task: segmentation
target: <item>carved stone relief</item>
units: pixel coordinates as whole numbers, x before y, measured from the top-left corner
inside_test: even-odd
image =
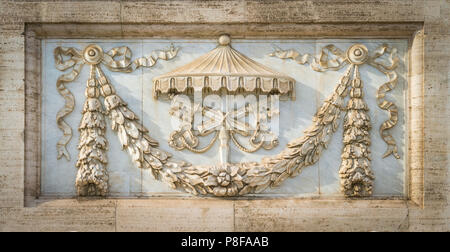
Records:
[[[346,53],[337,48],[333,45],[329,45],[322,49],[320,57],[316,58],[312,67],[315,71],[336,70],[347,64],[351,64],[345,78],[349,78],[348,74],[354,66],[355,70],[350,91],[350,99],[347,104],[346,108],[341,110],[346,111],[344,119],[344,136],[343,140],[344,144],[343,152],[341,156],[342,160],[339,172],[341,179],[341,189],[346,196],[368,196],[372,195],[373,180],[375,179],[374,175],[370,167],[370,135],[371,125],[370,118],[366,113],[369,109],[363,98],[363,83],[360,77],[358,66],[367,62],[378,69],[389,77],[389,81],[378,88],[377,97],[377,101],[380,108],[389,111],[389,120],[383,123],[380,128],[380,133],[384,141],[388,144],[388,148],[383,157],[393,154],[397,159],[399,158],[396,142],[387,130],[395,126],[397,122],[397,108],[395,104],[383,99],[386,93],[394,88],[397,82],[395,70],[398,60],[395,54],[396,50],[384,45],[371,56],[365,46],[360,44],[356,44],[347,49]],[[279,49],[270,55],[282,58],[291,58],[295,60],[300,64],[305,64],[308,60],[308,55],[301,56],[298,52],[292,51],[283,51]],[[374,61],[386,52],[390,53],[390,66]],[[325,49],[338,58],[333,60],[335,65],[330,66],[330,61]]]
[[[147,132],[141,124],[136,123],[137,117],[132,111],[127,110],[126,105],[118,96],[101,69],[100,64],[103,64],[113,71],[131,72],[140,67],[152,67],[158,59],[169,60],[176,56],[178,49],[172,48],[167,51],[159,51],[149,56],[131,61],[131,51],[126,47],[115,48],[105,54],[99,45],[88,45],[81,53],[72,47],[68,49],[59,47],[55,48],[55,60],[57,68],[62,71],[72,69],[71,73],[65,74],[58,78],[57,85],[58,91],[66,100],[65,106],[58,112],[57,117],[58,126],[63,130],[64,136],[58,143],[58,158],[65,156],[67,160],[71,158],[65,147],[70,140],[72,133],[70,126],[64,122],[64,117],[73,111],[74,105],[73,95],[65,88],[64,84],[74,80],[78,75],[84,63],[90,65],[90,74],[85,92],[86,99],[82,111],[83,115],[79,128],[81,133],[78,146],[79,152],[77,165],[78,171],[76,181],[77,192],[78,196],[106,196],[108,192],[108,173],[106,169],[107,161],[106,153],[107,141],[104,136],[105,126],[104,114],[109,115],[112,122],[112,129],[117,132],[122,148],[126,148],[138,166],[142,167],[143,152],[149,152],[150,146],[154,146],[158,143],[150,138],[142,138],[141,132]],[[123,56],[123,60],[113,60],[117,56]],[[103,107],[99,99],[101,95],[104,99]],[[69,56],[70,60],[64,60],[62,56]],[[146,162],[151,162],[152,158],[148,158]]]
[[[154,95],[157,99],[159,94],[168,94],[173,98],[174,104],[171,108],[170,113],[181,118],[183,122],[170,136],[169,145],[177,150],[187,149],[196,153],[206,152],[218,138],[220,142],[220,163],[225,164],[229,162],[229,143],[230,139],[242,152],[252,153],[260,149],[271,149],[279,143],[277,137],[262,120],[265,117],[272,117],[280,111],[263,105],[263,101],[257,101],[257,97],[249,104],[244,104],[241,108],[228,111],[224,111],[220,108],[212,108],[202,103],[191,106],[189,98],[184,103],[177,94],[203,93],[224,91],[236,95],[244,93],[275,94],[294,98],[294,88],[295,80],[287,76],[277,72],[248,58],[231,47],[231,38],[227,35],[223,35],[218,39],[219,44],[217,48],[186,65],[154,79]],[[202,148],[196,148],[199,143],[199,137],[211,134],[215,134],[209,144]],[[247,123],[239,120],[251,113],[256,117],[256,124],[253,128]],[[207,119],[194,129],[194,117],[195,113],[200,113]],[[240,143],[236,138],[237,134],[248,138],[248,148]],[[271,94],[270,99],[277,99]]]
[[[226,112],[198,103],[189,104],[190,100],[184,101],[182,95],[190,97],[197,91],[203,93],[245,95],[254,93],[295,98],[295,79],[271,69],[245,56],[231,47],[230,37],[221,35],[217,48],[188,64],[153,79],[153,96],[158,99],[164,96],[172,100],[172,105],[166,115],[181,118],[183,123],[168,136],[164,136],[175,151],[189,150],[194,153],[206,153],[218,139],[220,156],[219,162],[208,165],[197,165],[178,160],[166,151],[159,149],[158,142],[115,90],[113,84],[102,69],[102,65],[113,71],[128,73],[133,72],[142,67],[153,67],[158,59],[173,60],[183,48],[173,47],[168,50],[153,52],[151,56],[131,60],[131,51],[126,47],[115,48],[105,53],[100,46],[90,45],[83,49],[56,47],[54,54],[57,68],[62,71],[71,70],[57,79],[58,91],[66,101],[64,108],[59,111],[57,117],[58,127],[65,133],[57,145],[58,157],[71,158],[65,147],[72,135],[71,127],[63,120],[74,108],[75,99],[65,85],[75,80],[84,65],[90,65],[90,73],[86,86],[85,97],[79,129],[80,133],[76,180],[77,194],[81,196],[108,196],[108,141],[105,136],[108,120],[122,147],[128,154],[137,167],[150,170],[155,179],[163,181],[175,189],[180,188],[195,195],[234,196],[259,193],[266,189],[278,186],[288,178],[300,174],[304,168],[317,163],[329,144],[341,121],[343,121],[343,146],[339,171],[342,192],[347,197],[372,196],[374,176],[371,166],[371,120],[368,114],[369,107],[365,100],[375,94],[363,94],[363,80],[359,68],[364,65],[371,65],[388,77],[388,82],[381,85],[376,94],[377,103],[380,108],[389,112],[389,119],[380,126],[380,137],[389,145],[384,157],[391,155],[400,158],[396,141],[389,132],[398,122],[397,106],[385,98],[387,93],[395,88],[397,81],[396,68],[399,60],[395,49],[385,45],[371,53],[363,44],[354,44],[343,51],[332,44],[322,48],[319,55],[302,54],[293,49],[284,50],[277,46],[274,52],[260,52],[283,59],[291,59],[302,65],[309,63],[312,69],[318,72],[337,71],[347,65],[346,73],[339,79],[333,93],[323,102],[312,119],[310,127],[298,138],[291,140],[279,154],[266,156],[259,162],[245,162],[233,163],[229,161],[229,146],[232,141],[241,151],[249,153],[270,150],[278,145],[278,138],[261,123],[254,129],[241,120],[252,112],[257,119],[263,116],[274,117],[283,112],[269,107],[265,114],[258,110],[258,105],[248,103],[230,112]],[[196,112],[204,115],[205,122],[194,128],[193,116]],[[210,135],[209,144],[200,144],[202,137]],[[236,137],[247,137],[247,145],[242,144]],[[377,60],[387,55],[389,63]]]

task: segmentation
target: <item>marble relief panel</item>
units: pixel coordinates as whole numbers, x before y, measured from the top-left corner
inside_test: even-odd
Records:
[[[159,50],[168,50],[172,45],[180,50],[169,60],[160,59],[150,67],[139,67],[130,72],[115,71],[105,66],[101,68],[110,83],[129,109],[138,117],[137,122],[148,130],[148,135],[159,143],[158,149],[170,153],[173,159],[186,161],[194,166],[180,165],[172,170],[179,181],[172,182],[179,188],[174,189],[162,178],[167,173],[161,172],[157,180],[152,174],[153,166],[138,168],[131,154],[122,149],[123,145],[116,132],[111,130],[112,122],[109,116],[105,116],[107,142],[108,197],[160,196],[168,195],[191,196],[194,189],[200,194],[205,187],[206,195],[225,196],[239,196],[245,186],[254,182],[246,182],[246,173],[239,174],[244,168],[240,165],[236,176],[232,166],[220,171],[214,176],[202,167],[220,164],[221,149],[219,140],[205,153],[195,153],[186,149],[178,151],[172,148],[167,141],[175,129],[170,114],[171,98],[154,98],[155,78],[177,70],[219,47],[216,39],[166,39],[110,40],[50,39],[42,42],[42,139],[41,194],[45,196],[76,196],[78,141],[81,133],[77,130],[82,118],[81,113],[85,99],[86,82],[90,77],[90,65],[86,63],[75,80],[64,85],[74,95],[75,104],[73,112],[63,118],[72,129],[73,136],[66,146],[71,159],[58,159],[56,145],[62,134],[54,118],[65,103],[64,98],[59,94],[55,84],[63,72],[55,68],[54,50],[58,47],[75,48],[81,51],[90,44],[98,44],[105,54],[115,48],[126,46],[132,51],[131,61]],[[387,76],[369,64],[358,65],[359,77],[363,83],[363,98],[369,109],[367,113],[372,127],[370,131],[370,167],[374,176],[371,196],[405,196],[406,116],[405,109],[407,89],[407,62],[408,41],[400,39],[354,39],[260,40],[234,39],[229,43],[234,50],[258,64],[294,79],[295,99],[282,99],[279,103],[279,126],[278,145],[271,149],[260,149],[252,153],[242,151],[230,141],[228,159],[229,164],[252,164],[251,169],[276,169],[257,162],[267,157],[275,156],[284,151],[290,142],[303,136],[305,131],[311,126],[313,118],[329,96],[333,93],[340,79],[349,70],[347,66],[334,70],[319,72],[312,69],[312,61],[327,45],[332,44],[344,52],[355,43],[364,45],[371,56],[383,43],[397,50],[398,64],[395,70],[398,77],[397,86],[386,94],[386,99],[394,102],[398,110],[398,123],[389,131],[398,147],[399,159],[392,155],[382,158],[388,146],[380,136],[379,128],[389,117],[389,113],[379,108],[376,97],[379,87],[388,81]],[[278,186],[265,188],[261,191],[250,188],[244,195],[255,196],[335,197],[343,195],[339,172],[344,145],[343,140],[343,112],[339,120],[339,125],[331,136],[327,149],[323,150],[318,161],[303,167],[299,175],[287,178]],[[275,51],[286,51],[292,49],[302,55],[309,54],[311,58],[305,63],[288,58],[273,57],[269,54]],[[231,174],[230,183],[236,185],[237,191],[221,180],[222,172],[225,180]],[[192,178],[183,173],[196,168]],[[210,140],[209,136],[201,139],[202,146]],[[387,52],[382,58],[388,62],[390,57]],[[242,188],[237,178],[238,174],[243,183]],[[344,100],[346,104],[350,99],[348,94]]]

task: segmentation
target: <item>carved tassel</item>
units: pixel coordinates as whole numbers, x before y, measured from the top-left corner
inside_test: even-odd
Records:
[[[80,136],[78,148],[80,151],[76,165],[78,169],[76,180],[77,195],[81,196],[105,196],[108,192],[108,173],[106,169],[107,161],[106,153],[107,145],[107,141],[105,137],[105,121],[100,100],[98,98],[100,94],[94,71],[95,65],[91,65],[91,75],[88,81],[85,93],[86,99],[82,109],[83,116],[79,126]]]
[[[369,147],[371,143],[369,132],[371,128],[370,118],[367,112],[369,108],[363,99],[363,84],[359,75],[358,66],[356,65],[350,93],[350,99],[347,105],[347,112],[344,119],[344,135],[343,140],[344,146],[342,156],[342,161],[339,172],[341,179],[341,188],[346,197],[362,197],[371,195],[372,191],[374,176],[370,166],[370,152]]]

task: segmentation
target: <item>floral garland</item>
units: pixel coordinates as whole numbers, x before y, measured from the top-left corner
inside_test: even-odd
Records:
[[[305,131],[303,136],[291,141],[283,151],[277,155],[264,158],[260,163],[252,162],[233,164],[222,164],[210,166],[194,166],[183,161],[176,160],[168,153],[158,148],[158,142],[150,137],[148,130],[140,123],[136,115],[119,96],[101,69],[100,64],[104,64],[110,69],[115,71],[130,72],[141,66],[152,67],[158,59],[168,60],[176,56],[178,49],[172,48],[168,51],[160,51],[154,56],[137,59],[131,63],[131,52],[127,47],[116,48],[105,54],[99,46],[90,45],[81,53],[72,48],[64,49],[59,47],[55,49],[55,58],[59,70],[72,68],[72,72],[61,76],[57,82],[58,89],[66,100],[66,106],[57,117],[58,124],[64,132],[64,138],[58,144],[59,157],[63,156],[70,157],[64,147],[71,135],[70,127],[63,121],[63,117],[73,110],[73,97],[63,84],[75,80],[84,63],[91,64],[91,76],[87,83],[86,100],[83,110],[83,118],[79,128],[81,133],[79,147],[78,171],[76,183],[78,195],[83,196],[96,195],[103,196],[107,194],[108,175],[106,169],[107,160],[106,155],[107,142],[104,136],[105,126],[103,112],[110,117],[112,129],[117,134],[123,149],[127,151],[136,165],[141,168],[150,169],[155,178],[165,181],[173,188],[181,188],[195,195],[235,196],[261,192],[267,188],[280,185],[285,179],[298,175],[303,168],[314,164],[318,161],[323,150],[327,148],[333,134],[337,130],[342,112],[346,111],[344,122],[344,142],[343,159],[340,170],[343,191],[346,196],[367,196],[371,195],[373,175],[368,164],[370,160],[368,147],[361,157],[353,155],[355,143],[367,148],[370,143],[368,132],[370,128],[370,120],[366,114],[367,106],[362,100],[362,86],[357,66],[366,62],[373,64],[379,55],[368,57],[366,48],[361,45],[355,45],[348,49],[346,53],[331,45],[326,47],[314,65],[320,71],[341,69],[345,64],[350,64],[345,74],[341,78],[332,94],[326,99],[313,118],[313,124]],[[348,94],[351,73],[356,68],[348,105],[344,107],[344,99]],[[274,56],[296,59],[280,51]],[[327,52],[334,54],[338,59],[331,59],[323,54]],[[385,67],[383,69],[390,73],[397,66]],[[391,104],[382,108],[393,111],[395,107]],[[62,55],[71,56],[71,60],[63,61]],[[123,56],[124,60],[113,60],[117,56]],[[380,132],[386,131],[389,127],[385,126]],[[298,63],[307,62],[304,57]],[[99,98],[104,97],[102,107]],[[390,91],[384,87],[384,92]],[[380,99],[384,97],[380,92]]]

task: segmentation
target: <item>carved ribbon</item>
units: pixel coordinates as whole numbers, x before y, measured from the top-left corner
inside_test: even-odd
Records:
[[[64,117],[71,113],[74,108],[75,102],[73,94],[65,87],[65,84],[74,80],[77,78],[82,68],[84,63],[82,59],[81,53],[77,50],[73,48],[69,48],[57,47],[54,51],[54,55],[56,67],[59,71],[64,71],[70,68],[72,68],[71,72],[61,75],[58,79],[56,85],[57,89],[61,96],[65,99],[65,103],[64,107],[59,110],[56,117],[58,127],[63,131],[63,137],[61,137],[57,144],[57,158],[59,159],[63,156],[68,160],[70,160],[70,155],[67,150],[65,146],[70,140],[72,136],[72,130],[70,126],[64,121]],[[70,59],[65,61],[62,56],[70,56]]]
[[[321,52],[318,58],[314,58],[314,62],[312,62],[311,67],[314,71],[321,72],[329,70],[334,71],[336,71],[340,69],[348,63],[345,52],[344,52],[335,46],[331,44],[326,46],[321,49]],[[330,58],[330,55],[332,55],[336,58]]]
[[[86,63],[81,52],[74,48],[56,47],[54,51],[55,65],[58,70],[63,71],[72,68],[71,72],[61,75],[58,79],[56,83],[58,91],[65,100],[65,104],[63,108],[58,111],[56,118],[58,127],[63,131],[63,135],[57,144],[58,160],[63,156],[68,160],[70,160],[70,155],[66,148],[67,143],[72,139],[72,129],[63,119],[74,110],[75,102],[73,94],[65,87],[66,83],[73,81],[77,78],[84,64]],[[132,53],[128,47],[120,47],[114,48],[104,54],[101,63],[108,67],[111,71],[122,72],[132,72],[140,67],[151,67],[156,63],[158,59],[169,60],[177,55],[179,48],[174,48],[172,44],[169,50],[161,50],[153,51],[149,56],[141,57],[131,62]],[[63,56],[70,56],[70,59],[64,61]],[[123,57],[120,59],[114,60],[115,57]]]
[[[131,61],[132,54],[130,49],[127,46],[114,48],[107,52],[104,56],[102,63],[106,66],[112,71],[127,72],[127,73],[132,72],[140,67],[151,67],[157,63],[158,59],[169,60],[176,56],[178,52],[179,48],[175,48],[172,44],[169,50],[159,50],[153,51],[150,55],[135,59],[134,61]],[[124,57],[120,60],[114,60],[115,57]]]
[[[274,52],[270,53],[269,56],[276,57],[283,59],[291,59],[302,65],[310,62],[311,68],[315,71],[319,72],[323,72],[328,70],[335,71],[340,69],[348,63],[345,52],[344,52],[335,46],[330,44],[321,49],[321,53],[317,57],[313,57],[309,54],[303,54],[303,55],[294,49],[284,50],[276,47]]]
[[[373,57],[370,58],[368,63],[383,73],[388,77],[388,81],[380,86],[377,91],[376,100],[377,98],[377,103],[380,108],[389,112],[389,119],[384,122],[380,127],[380,134],[382,138],[387,144],[388,148],[382,157],[386,157],[392,154],[395,158],[399,159],[398,149],[395,140],[389,132],[388,130],[392,128],[397,124],[398,120],[398,109],[396,105],[392,102],[385,99],[386,93],[392,90],[396,87],[398,79],[395,71],[393,70],[398,66],[399,60],[396,54],[396,50],[388,47],[385,43],[379,48],[377,49]],[[383,64],[375,61],[378,58],[385,54],[386,52],[389,53],[389,57],[390,65]]]
[[[203,153],[210,149],[216,140],[218,139],[220,128],[224,127],[231,139],[240,150],[246,152],[251,153],[257,151],[262,147],[268,150],[273,148],[278,144],[278,140],[274,138],[267,144],[264,138],[258,140],[261,136],[262,131],[259,122],[255,128],[249,142],[253,148],[247,148],[238,141],[235,134],[239,134],[245,137],[249,136],[252,129],[248,123],[244,123],[238,120],[251,111],[258,117],[258,112],[255,105],[248,105],[242,108],[225,113],[224,112],[207,107],[199,108],[200,104],[195,104],[193,109],[190,105],[184,107],[184,111],[182,113],[180,106],[172,106],[170,113],[171,115],[179,117],[183,119],[183,122],[179,129],[172,132],[169,141],[169,146],[178,150],[187,149],[195,153]],[[193,115],[197,110],[201,110],[206,120],[200,125],[198,127],[199,134],[195,134],[192,129]],[[198,136],[206,136],[213,132],[216,133],[209,143],[206,147],[198,148],[199,140]],[[175,102],[179,96],[175,96],[174,98]]]
[[[388,148],[382,157],[384,158],[392,154],[398,159],[400,158],[395,140],[389,132],[388,130],[394,127],[398,121],[398,108],[394,103],[385,99],[386,93],[394,89],[397,84],[397,75],[395,71],[399,63],[399,59],[396,55],[396,48],[391,48],[386,44],[384,44],[377,49],[376,48],[374,55],[368,58],[366,63],[374,67],[383,73],[388,77],[388,82],[384,83],[378,88],[376,97],[378,106],[382,109],[389,112],[389,119],[382,124],[380,128],[380,134],[382,138],[387,144]],[[340,69],[347,64],[351,62],[348,58],[346,53],[333,45],[327,45],[321,49],[321,53],[317,57],[312,57],[308,54],[303,55],[294,49],[284,50],[276,47],[274,52],[270,53],[269,56],[274,56],[283,59],[291,59],[302,65],[310,61],[311,68],[315,71],[319,72],[323,72],[328,70],[335,71]],[[389,55],[389,64],[380,63],[375,60],[386,54],[387,52]]]

